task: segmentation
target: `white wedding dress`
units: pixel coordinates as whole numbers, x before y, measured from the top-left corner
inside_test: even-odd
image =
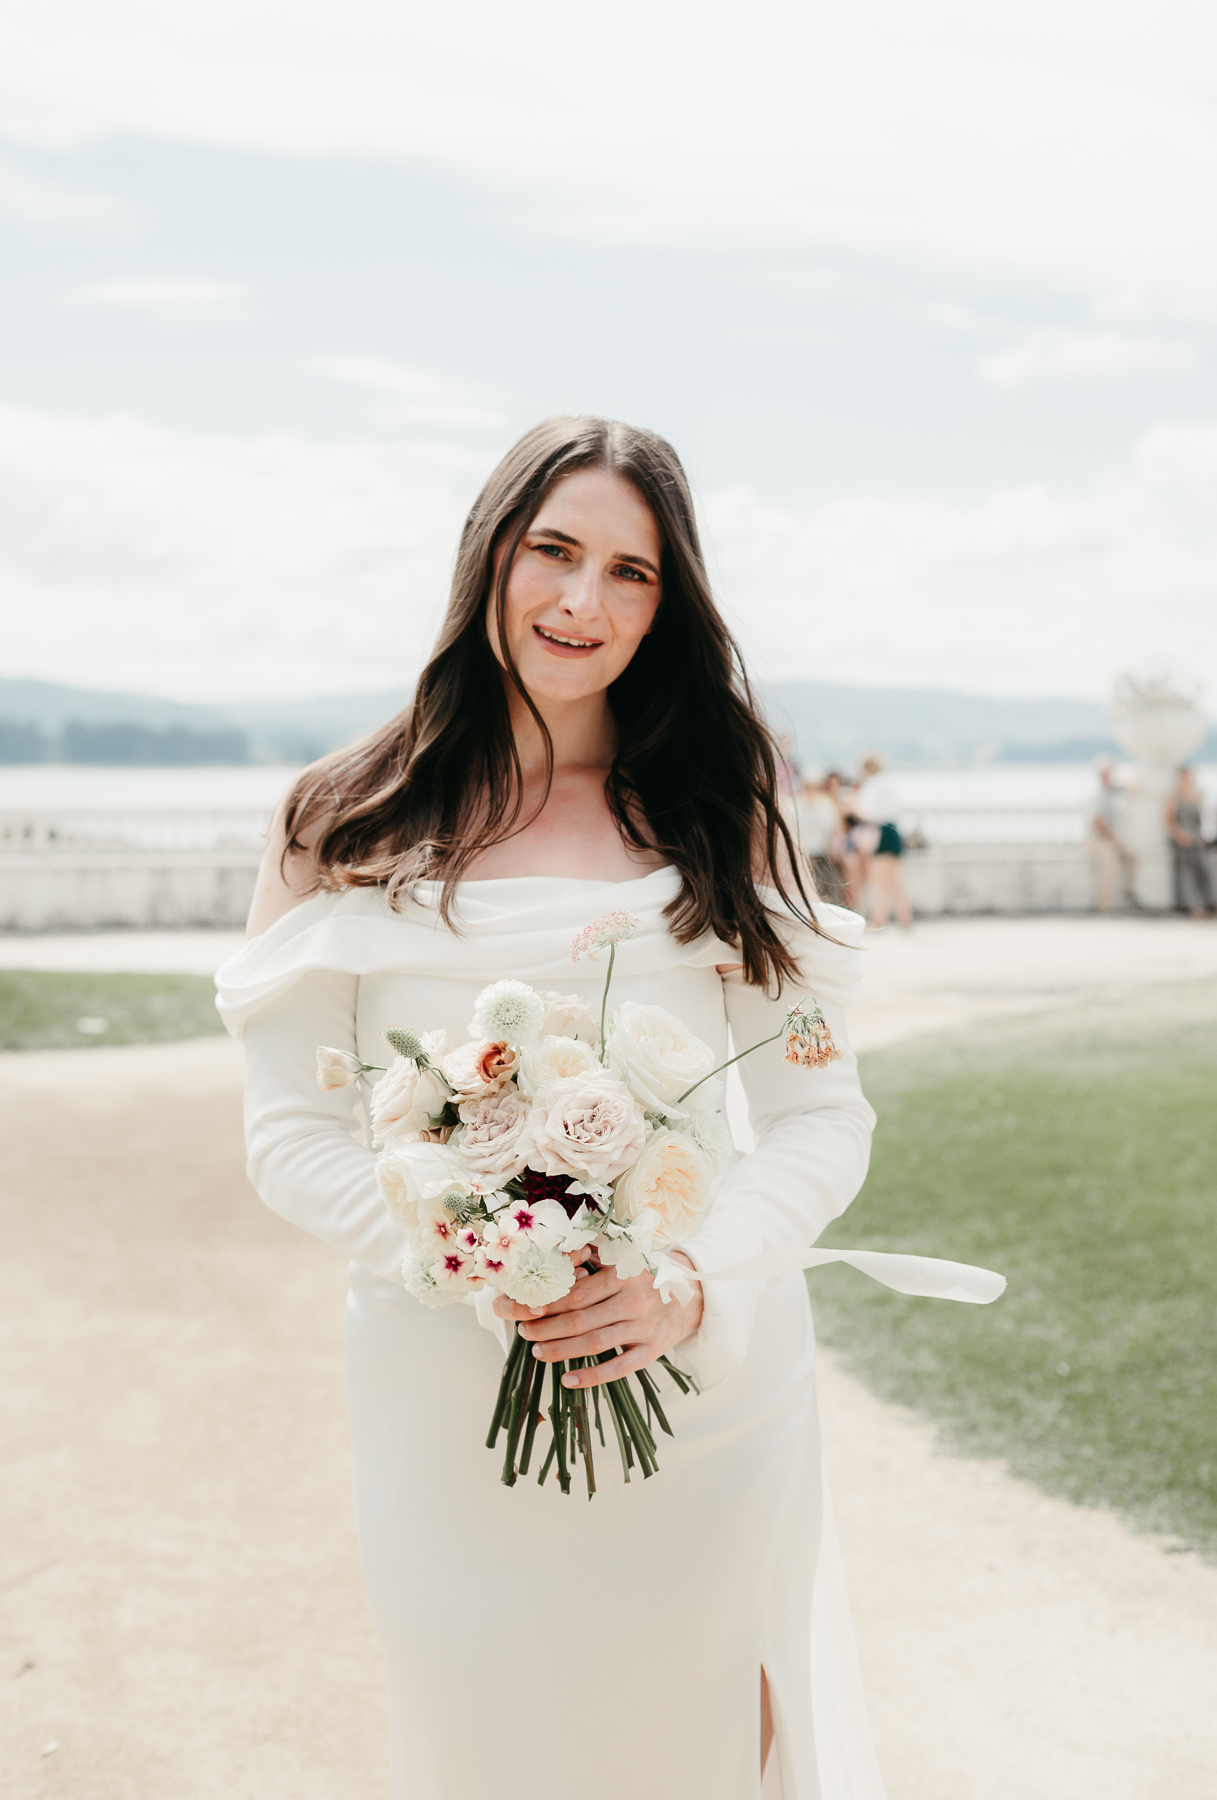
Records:
[[[430,1311],[405,1293],[398,1274],[404,1240],[380,1201],[355,1089],[323,1094],[314,1080],[317,1044],[354,1048],[367,1063],[386,1062],[385,1027],[445,1028],[462,1043],[477,992],[502,976],[599,999],[604,964],[571,963],[570,940],[590,920],[622,906],[641,917],[639,933],[619,947],[609,1008],[628,998],[663,1005],[723,1056],[777,1032],[794,992],[777,1001],[715,968],[738,954],[714,939],[678,946],[661,917],[679,882],[668,868],[624,884],[530,877],[461,884],[455,933],[424,903],[393,912],[375,889],[320,896],[297,907],[220,970],[220,1011],[247,1046],[247,1126],[251,1179],[268,1205],[351,1259],[347,1357],[360,1553],[388,1674],[393,1800],[757,1800],[761,1668],[773,1699],[776,1758],[765,1787],[789,1800],[883,1800],[859,1687],[845,1593],[823,1482],[814,1385],[814,1334],[804,1275],[707,1283],[702,1328],[672,1356],[703,1388],[684,1398],[660,1375],[675,1438],[660,1437],[659,1474],[624,1484],[612,1444],[597,1456],[597,1498],[527,1478],[509,1490],[484,1442],[502,1365],[502,1345],[468,1305]],[[820,1071],[785,1064],[778,1042],[740,1064],[758,1146],[720,1178],[706,1222],[685,1247],[701,1270],[727,1269],[764,1250],[809,1245],[853,1197],[865,1177],[873,1116],[861,1093],[841,1011],[859,980],[861,919],[826,906],[820,916],[838,943],[792,928],[805,979],[847,1054]]]

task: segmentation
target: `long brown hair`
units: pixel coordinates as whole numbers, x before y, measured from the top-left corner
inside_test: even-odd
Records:
[[[504,675],[515,685],[539,726],[552,780],[553,744],[512,660],[504,620],[507,579],[521,540],[553,485],[579,470],[606,469],[630,482],[651,510],[662,542],[661,599],[653,629],[607,692],[620,743],[606,786],[607,801],[625,844],[663,854],[683,879],[665,914],[677,942],[688,943],[708,931],[738,949],[748,981],[768,986],[798,975],[797,964],[755,886],[758,874],[778,891],[792,915],[817,930],[792,838],[778,806],[777,751],[753,698],[738,649],[712,598],[685,471],[670,444],[648,431],[597,418],[551,417],[527,433],[501,461],[476,499],[461,534],[447,614],[409,706],[377,731],[304,771],[288,798],[285,853],[309,854],[322,887],[386,886],[391,904],[426,878],[442,882],[441,913],[448,922],[456,885],[476,853],[521,829],[522,773],[511,725]],[[491,649],[486,621],[492,586],[503,668]],[[496,581],[495,551],[506,545]]]

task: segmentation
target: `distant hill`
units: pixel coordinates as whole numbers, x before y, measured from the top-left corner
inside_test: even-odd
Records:
[[[134,746],[129,760],[148,761],[157,742],[173,747],[172,761],[308,761],[380,725],[402,706],[407,696],[400,688],[288,700],[246,700],[204,705],[177,702],[152,695],[115,693],[12,678],[0,680],[0,761],[31,761],[68,755],[72,744],[93,746],[80,760],[97,760],[98,745]],[[1102,703],[1067,699],[1007,699],[919,689],[876,688],[796,681],[767,684],[762,694],[776,730],[789,732],[799,761],[852,767],[863,752],[874,749],[891,762],[965,764],[986,761],[1082,761],[1115,749]],[[1217,731],[1212,731],[1199,755],[1217,760]],[[130,727],[124,736],[102,728]]]

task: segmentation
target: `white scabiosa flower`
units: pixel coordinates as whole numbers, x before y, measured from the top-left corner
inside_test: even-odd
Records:
[[[542,997],[530,985],[506,978],[490,985],[478,995],[468,1029],[471,1038],[480,1041],[501,1041],[518,1048],[530,1042],[540,1034],[547,1010]]]
[[[545,1248],[531,1236],[518,1240],[518,1248],[494,1284],[519,1304],[537,1308],[547,1305],[569,1293],[576,1279],[574,1266],[569,1257],[558,1251]]]

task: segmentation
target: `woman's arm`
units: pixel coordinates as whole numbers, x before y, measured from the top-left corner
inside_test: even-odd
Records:
[[[708,1272],[730,1267],[771,1248],[813,1245],[831,1220],[841,1214],[861,1187],[868,1168],[874,1114],[861,1091],[855,1055],[849,1050],[843,1008],[826,1002],[821,1007],[843,1056],[822,1069],[806,1069],[785,1062],[781,1039],[738,1063],[758,1147],[732,1167],[723,1179],[707,1220],[682,1247],[696,1267]],[[746,1352],[757,1302],[766,1282],[705,1283],[704,1313],[698,1333],[682,1346],[677,1359],[703,1387],[713,1385],[731,1373]],[[735,1050],[742,1050],[779,1030],[793,995],[776,1000],[744,982],[739,970],[724,974],[724,989]]]
[[[324,823],[316,825],[300,839],[300,848],[286,852],[285,819],[287,804],[285,799],[277,809],[268,830],[267,840],[261,860],[246,926],[246,936],[252,938],[262,934],[281,917],[318,891],[319,883],[312,853],[314,843],[324,833]]]
[[[245,1029],[246,1069],[245,1112],[249,1179],[271,1209],[354,1261],[387,1278],[398,1280],[407,1242],[389,1216],[376,1184],[373,1152],[357,1140],[356,1087],[323,1093],[316,1084],[316,1048],[320,1043],[354,1051],[357,976],[328,971],[311,971],[301,976],[287,992],[255,1014]]]

